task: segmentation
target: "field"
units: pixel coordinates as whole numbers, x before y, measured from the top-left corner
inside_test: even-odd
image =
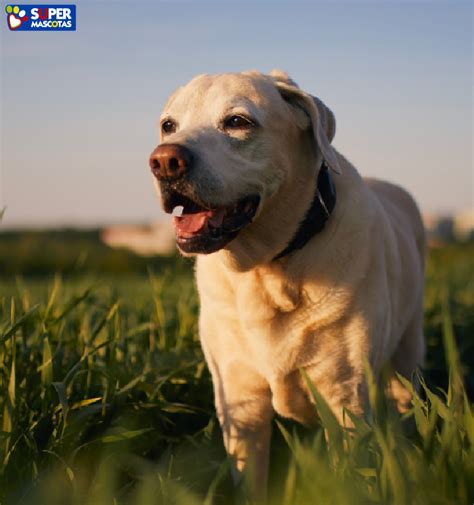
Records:
[[[197,330],[198,302],[192,278],[193,262],[176,257],[147,260],[100,246],[96,233],[61,232],[46,234],[0,234],[0,425],[0,505],[88,505],[223,504],[246,501],[231,485],[229,469],[213,407],[212,384],[199,345]],[[269,500],[269,505],[470,504],[474,503],[474,244],[461,244],[430,251],[426,289],[425,318],[428,354],[420,395],[416,395],[411,412],[402,418],[394,412],[367,370],[374,416],[370,424],[357,418],[352,434],[341,430],[315,390],[314,394],[322,426],[309,431],[279,417],[274,421]],[[329,433],[327,443],[322,427]]]

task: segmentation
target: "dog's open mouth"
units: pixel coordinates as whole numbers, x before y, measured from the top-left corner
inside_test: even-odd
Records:
[[[241,199],[230,205],[217,207],[198,203],[189,197],[176,191],[172,191],[163,196],[163,206],[166,213],[172,213],[178,247],[185,253],[201,253],[208,254],[219,250],[236,237],[240,230],[252,221],[256,213],[260,200],[259,195],[251,195]]]

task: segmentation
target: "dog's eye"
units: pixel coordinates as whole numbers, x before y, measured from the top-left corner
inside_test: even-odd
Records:
[[[176,124],[174,121],[170,120],[166,120],[162,122],[161,127],[163,133],[168,133],[166,134],[173,133],[176,131]]]
[[[225,129],[241,129],[239,130],[245,129],[249,129],[256,125],[252,121],[247,118],[243,116],[237,115],[233,115],[225,119],[223,124]]]

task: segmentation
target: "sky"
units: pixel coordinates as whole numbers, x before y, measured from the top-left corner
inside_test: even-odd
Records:
[[[413,194],[424,212],[449,213],[472,209],[474,197],[473,164],[473,4],[469,1],[332,1],[321,2],[281,1],[230,1],[163,0],[147,1],[77,0],[77,32],[10,32],[6,25],[5,2],[0,15],[1,55],[1,137],[0,208],[7,207],[1,227],[93,226],[116,223],[147,222],[163,218],[149,172],[148,157],[158,142],[158,121],[162,107],[173,90],[198,74],[256,69],[266,73],[275,68],[284,69],[306,91],[321,98],[336,115],[337,129],[333,144],[366,176],[375,176],[403,185]]]

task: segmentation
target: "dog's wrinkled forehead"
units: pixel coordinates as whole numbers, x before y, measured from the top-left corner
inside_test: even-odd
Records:
[[[258,123],[264,123],[268,116],[272,114],[285,113],[284,103],[271,79],[261,74],[255,73],[251,75],[240,74],[202,75],[196,77],[183,87],[178,89],[170,98],[164,108],[161,118],[170,117],[179,122],[181,128],[198,124],[212,124],[218,122],[225,115],[231,113],[246,113],[252,116]]]

